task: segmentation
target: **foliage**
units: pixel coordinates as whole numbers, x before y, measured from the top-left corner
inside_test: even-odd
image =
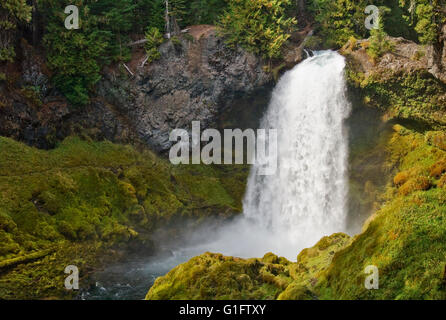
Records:
[[[112,1],[104,0],[99,2],[93,1],[80,1],[72,3],[79,6],[80,30],[67,30],[64,26],[65,15],[64,10],[66,3],[61,0],[45,0],[39,3],[42,11],[47,21],[44,41],[47,51],[48,64],[54,73],[53,80],[56,86],[73,104],[80,105],[86,104],[89,100],[89,94],[101,77],[100,72],[104,65],[114,60],[124,60],[128,58],[129,52],[125,45],[128,40],[125,33],[130,30],[133,18],[131,13],[132,7],[129,0]]]
[[[192,0],[188,2],[187,12],[184,20],[185,24],[189,25],[198,24],[214,24],[218,21],[219,17],[223,14],[228,5],[228,0]]]
[[[161,30],[164,30],[165,24],[165,19],[164,15],[165,9],[165,0],[138,0],[140,1],[133,0],[135,7],[134,12],[133,27],[132,31],[139,34],[143,34],[147,28],[151,27],[155,27]]]
[[[15,34],[19,24],[30,21],[31,17],[31,6],[28,5],[26,0],[3,0],[0,4],[0,62],[7,61],[12,62],[15,57],[15,52],[14,48],[15,44]]]
[[[160,58],[160,53],[158,49],[158,48],[164,41],[163,35],[161,33],[156,27],[152,27],[147,30],[147,31],[145,35],[145,39],[147,40],[145,47],[148,59],[148,63],[149,63]]]
[[[391,118],[396,118],[417,120],[430,125],[430,126],[440,128],[446,126],[445,115],[446,110],[444,102],[444,97],[446,93],[446,87],[442,82],[435,78],[425,70],[418,70],[410,73],[402,72],[395,73],[391,71],[384,72],[380,71],[374,72],[365,77],[363,73],[354,71],[350,67],[347,71],[348,80],[352,86],[356,86],[361,89],[358,93],[366,103],[386,112],[387,116]]]
[[[253,53],[261,55],[265,58],[271,59],[280,57],[282,47],[289,37],[293,27],[297,22],[294,17],[287,17],[284,15],[286,7],[290,5],[290,0],[280,0],[276,1],[264,0],[233,0],[229,2],[229,8],[222,17],[219,23],[219,29],[222,35],[226,37],[226,40],[229,45],[240,45]]]
[[[394,50],[394,46],[392,42],[387,39],[387,34],[383,29],[382,25],[377,29],[371,30],[370,44],[367,49],[367,52],[372,59],[375,60],[379,58],[386,53]]]
[[[416,19],[416,24],[415,29],[419,35],[419,39],[421,43],[435,43],[438,41],[442,26],[446,23],[446,8],[443,1],[439,0],[412,0],[416,5],[415,15]]]
[[[365,0],[358,1],[348,0],[333,1],[329,0],[316,0],[311,2],[310,6],[310,10],[313,14],[320,27],[320,32],[325,41],[328,46],[342,46],[352,37],[361,38],[367,33],[364,25],[365,17],[364,10],[367,5]]]
[[[165,27],[165,0],[159,0],[90,0],[84,1],[78,0],[71,3],[79,7],[80,19],[80,30],[65,30],[64,25],[66,2],[61,0],[44,0],[39,3],[39,9],[44,17],[45,25],[45,32],[44,41],[47,51],[48,65],[54,74],[53,81],[58,89],[75,105],[83,105],[87,103],[96,83],[100,80],[102,67],[114,61],[127,61],[130,57],[130,51],[127,46],[130,32],[149,31],[145,34],[155,42],[148,45],[149,61],[158,58],[159,54],[155,47],[159,45],[158,39]],[[208,23],[213,23],[225,6],[225,1],[209,0],[192,1],[178,0],[169,0],[169,15],[183,27],[187,24]],[[13,53],[12,48],[2,50],[2,54],[6,59],[11,59]],[[159,30],[158,34],[154,34],[155,28]]]
[[[318,32],[324,38],[326,47],[340,47],[344,45],[350,37],[361,38],[368,38],[369,32],[365,26],[365,20],[367,16],[365,9],[371,2],[364,0],[341,0],[337,1],[325,0],[314,0],[309,2],[309,9],[318,24]],[[402,36],[408,39],[415,40],[415,33],[408,17],[409,13],[409,6],[401,0],[377,0],[372,4],[379,7],[380,11],[380,20],[383,25],[382,28],[392,36]]]

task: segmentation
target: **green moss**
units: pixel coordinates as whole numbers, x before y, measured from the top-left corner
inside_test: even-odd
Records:
[[[298,256],[295,264],[268,252],[262,259],[241,259],[208,253],[194,258],[174,269],[165,276],[158,278],[148,294],[146,299],[441,299],[446,299],[444,278],[446,246],[446,193],[444,173],[429,176],[429,172],[441,163],[446,155],[445,150],[428,142],[432,136],[440,136],[441,132],[420,133],[397,124],[385,139],[386,155],[386,165],[391,172],[400,172],[391,184],[390,174],[383,206],[364,224],[363,232],[353,238],[341,233],[322,238],[313,248],[304,249]],[[365,268],[370,264],[379,268],[379,290],[369,290],[365,288]],[[411,192],[400,192],[409,182]]]
[[[154,285],[147,294],[146,299],[152,300],[167,299],[172,300],[195,299],[274,299],[291,281],[288,270],[289,262],[282,259],[282,264],[266,262],[270,258],[260,259],[243,259],[231,257],[226,257],[220,254],[206,253],[200,256],[193,258],[189,261],[176,267],[166,275],[157,279]]]
[[[68,138],[52,151],[39,150],[7,138],[0,138],[0,233],[0,262],[9,260],[24,257],[35,254],[56,245],[68,242],[81,245],[93,242],[108,247],[115,245],[124,245],[130,241],[146,242],[147,237],[154,229],[176,217],[185,215],[190,217],[201,218],[216,214],[231,215],[240,211],[247,171],[234,170],[234,177],[226,177],[229,169],[223,170],[219,167],[201,166],[184,166],[174,167],[167,161],[148,151],[136,151],[133,147],[103,142],[85,141],[75,137]],[[28,294],[33,297],[40,288],[37,281],[36,288]],[[8,273],[1,278],[9,278],[12,273]]]
[[[361,89],[358,93],[362,96],[363,100],[366,104],[370,105],[386,112],[389,118],[408,119],[422,121],[433,127],[438,129],[446,127],[446,119],[445,115],[446,111],[446,86],[442,82],[435,78],[425,70],[421,70],[396,74],[388,70],[384,72],[381,70],[366,76],[351,64],[347,71],[347,77],[350,85]]]
[[[316,275],[328,266],[334,254],[350,242],[350,237],[344,234],[339,233],[323,239],[312,248],[306,249],[299,255],[297,263],[293,263],[282,257],[278,257],[272,253],[266,253],[262,259],[253,258],[249,259],[243,259],[231,257],[226,257],[220,254],[206,253],[176,267],[166,275],[157,279],[145,298],[150,300],[167,299],[179,300],[186,299],[284,299],[294,298],[297,286],[301,287],[314,282]]]
[[[348,235],[341,233],[337,233],[330,236],[323,237],[314,247],[302,250],[302,251],[297,258],[297,262],[290,267],[290,274],[294,281],[279,295],[278,299],[283,300],[308,299],[314,299],[315,295],[312,291],[322,273],[330,264],[336,252],[346,247],[351,243],[351,239]]]
[[[407,183],[389,186],[387,203],[366,223],[363,233],[356,237],[350,245],[336,254],[331,264],[313,291],[319,299],[446,299],[443,284],[443,274],[445,266],[446,246],[446,193],[444,189],[438,188],[433,184],[428,188],[415,188],[409,192],[396,192],[408,183],[422,179],[424,184],[428,178],[419,175],[428,172],[430,167],[445,156],[445,152],[426,143],[427,134],[416,133],[406,129],[402,131],[398,127],[388,145],[392,156],[388,159],[407,174]],[[367,265],[376,265],[379,269],[379,290],[367,290],[364,285],[365,276],[364,269]]]

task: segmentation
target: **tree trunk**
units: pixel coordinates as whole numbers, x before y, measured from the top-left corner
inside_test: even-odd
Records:
[[[439,28],[437,40],[432,46],[432,50],[431,54],[429,58],[429,71],[437,78],[446,83],[446,23]]]
[[[308,20],[306,10],[306,0],[295,0],[298,13],[297,11],[298,26],[302,28],[303,28],[308,24]]]
[[[34,47],[37,46],[40,37],[39,36],[40,32],[39,27],[39,15],[37,7],[37,0],[33,0],[32,3],[32,43]]]
[[[166,6],[165,14],[166,28],[165,26],[166,36],[169,40],[171,36],[170,18],[169,9],[169,1],[167,0],[165,0],[165,8]]]

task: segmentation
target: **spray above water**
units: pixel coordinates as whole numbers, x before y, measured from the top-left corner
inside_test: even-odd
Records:
[[[351,106],[347,100],[344,73],[345,62],[343,57],[332,51],[317,52],[283,76],[274,90],[271,102],[260,127],[278,130],[278,157],[276,174],[269,176],[257,175],[262,165],[254,165],[251,170],[244,202],[244,214],[222,228],[211,224],[187,235],[189,242],[175,248],[168,257],[153,257],[150,263],[136,261],[135,266],[126,264],[115,267],[122,279],[117,286],[114,280],[107,288],[103,287],[83,295],[82,299],[91,299],[108,297],[121,298],[134,295],[144,297],[148,285],[138,286],[142,279],[154,279],[179,264],[206,251],[217,252],[227,255],[243,257],[261,257],[268,251],[295,261],[298,253],[304,248],[312,246],[323,236],[346,230],[347,166],[348,140],[343,121],[349,116]],[[259,159],[258,163],[264,163],[267,159]]]
[[[244,202],[244,213],[241,218],[219,231],[214,242],[205,246],[206,250],[244,257],[260,256],[269,251],[293,260],[302,248],[313,246],[321,237],[346,230],[346,202],[348,190],[347,171],[348,139],[344,121],[350,115],[351,106],[347,99],[344,75],[345,61],[341,55],[331,51],[322,51],[307,59],[282,77],[274,90],[268,110],[262,121],[262,128],[278,130],[278,166],[276,174],[269,176],[261,176],[256,173],[262,168],[255,164],[251,170]]]

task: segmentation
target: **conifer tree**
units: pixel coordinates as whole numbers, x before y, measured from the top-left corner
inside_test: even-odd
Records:
[[[28,5],[26,0],[2,0],[0,3],[0,63],[7,61],[12,62],[16,54],[14,49],[16,37],[16,33],[19,23],[30,22],[31,18],[31,6]]]
[[[238,44],[254,53],[259,54],[268,59],[278,58],[281,54],[281,48],[290,36],[290,33],[297,21],[294,17],[288,17],[285,15],[286,7],[291,4],[291,0],[279,0],[275,1],[265,0],[230,0],[227,12],[223,15],[219,24],[220,31],[226,38],[228,45],[236,45]]]

